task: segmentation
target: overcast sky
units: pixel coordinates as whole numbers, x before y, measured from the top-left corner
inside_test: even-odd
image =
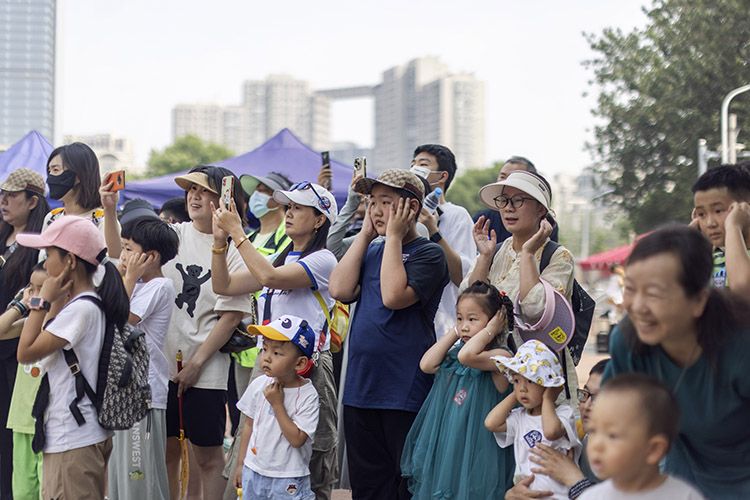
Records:
[[[161,148],[171,142],[171,109],[176,103],[213,102],[224,104],[239,103],[241,83],[247,79],[261,79],[272,73],[284,73],[309,81],[314,89],[378,83],[384,70],[424,55],[438,55],[454,71],[470,71],[486,82],[486,162],[517,154],[530,157],[545,173],[576,172],[591,162],[583,143],[591,138],[593,97],[584,98],[591,75],[580,63],[593,56],[581,32],[599,32],[610,25],[627,30],[643,25],[642,0],[489,0],[485,1],[405,0],[352,1],[336,0],[301,1],[205,0],[59,0],[59,131],[63,134],[111,133],[130,137],[136,146],[137,160],[145,164],[150,148]],[[332,139],[373,143],[372,103],[356,101],[333,106]]]

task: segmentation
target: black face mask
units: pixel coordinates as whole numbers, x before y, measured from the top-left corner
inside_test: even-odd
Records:
[[[46,181],[49,187],[49,193],[51,198],[59,200],[73,188],[75,184],[76,176],[75,172],[70,170],[66,170],[58,175],[48,175]]]

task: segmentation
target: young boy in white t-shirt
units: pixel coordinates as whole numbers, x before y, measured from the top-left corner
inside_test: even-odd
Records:
[[[629,499],[661,500],[666,499],[701,500],[704,496],[687,483],[679,479],[660,473],[659,465],[677,436],[679,427],[680,409],[673,395],[660,381],[642,374],[631,373],[618,376],[606,382],[594,403],[590,420],[587,449],[589,463],[596,476],[606,481],[585,490],[579,498],[583,500],[604,499],[624,500]]]
[[[316,499],[310,487],[310,474],[309,465],[312,454],[312,444],[319,417],[319,398],[311,380],[299,376],[297,372],[305,367],[309,358],[314,354],[315,334],[305,320],[291,315],[284,315],[265,326],[250,326],[247,331],[264,336],[260,362],[263,374],[252,382],[236,406],[247,417],[242,432],[239,456],[244,457],[244,463],[236,466],[234,477],[235,486],[242,489],[244,499],[273,499],[290,497],[307,500]]]
[[[122,252],[120,256],[123,281],[130,300],[129,323],[144,331],[149,354],[149,382],[152,393],[152,409],[144,419],[129,430],[116,431],[108,471],[109,499],[132,498],[169,499],[169,489],[166,465],[166,414],[168,387],[169,367],[164,351],[164,342],[171,318],[176,293],[172,281],[162,275],[162,266],[174,258],[178,251],[179,241],[177,234],[169,225],[155,216],[138,218],[124,224],[121,233]]]

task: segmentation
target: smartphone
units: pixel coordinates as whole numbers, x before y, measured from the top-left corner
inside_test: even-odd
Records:
[[[329,168],[330,170],[330,156],[329,151],[324,151],[321,153],[322,167],[323,168]]]
[[[106,184],[112,183],[111,191],[116,192],[121,190],[125,188],[125,170],[119,170],[108,173],[106,177]]]
[[[362,177],[367,177],[366,170],[366,157],[356,157],[354,160],[354,166],[355,174],[357,173],[361,173]]]
[[[222,178],[222,185],[220,199],[223,206],[226,210],[230,209],[233,196],[233,192],[235,179],[234,176],[227,176]]]

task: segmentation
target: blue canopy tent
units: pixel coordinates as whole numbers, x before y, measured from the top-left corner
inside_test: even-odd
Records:
[[[321,165],[321,155],[305,144],[288,129],[285,128],[256,149],[242,155],[215,163],[215,165],[227,168],[239,176],[246,174],[263,176],[273,171],[286,175],[294,182],[306,180],[316,182]],[[172,174],[138,181],[126,182],[126,189],[121,192],[121,201],[139,198],[145,199],[155,206],[160,206],[168,199],[183,195],[183,191],[174,183],[174,178],[186,172],[180,172]],[[352,167],[331,159],[333,191],[339,205],[343,206],[352,175]]]
[[[21,139],[4,152],[0,153],[0,182],[4,181],[7,176],[13,171],[22,167],[28,168],[38,173],[46,180],[47,174],[46,168],[48,158],[54,147],[39,132],[32,130]]]

